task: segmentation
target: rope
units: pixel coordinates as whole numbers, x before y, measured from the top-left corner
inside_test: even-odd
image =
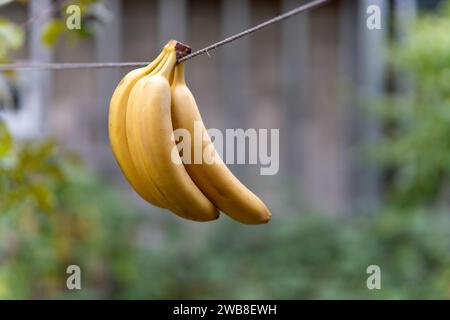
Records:
[[[239,33],[222,40],[190,54],[178,60],[178,62],[183,62],[200,55],[207,54],[211,51],[226,44],[256,32],[276,23],[282,21],[307,10],[317,7],[331,0],[315,0],[297,7],[287,12]],[[26,63],[4,64],[0,64],[0,71],[15,70],[28,70],[32,69],[41,70],[52,70],[75,69],[113,68],[120,67],[138,67],[148,65],[149,62],[121,62],[117,63],[111,62],[113,63]]]
[[[258,31],[271,25],[291,17],[309,9],[316,7],[323,4],[330,0],[315,0],[291,10],[283,14],[266,21],[258,25],[220,41],[209,46],[194,52],[178,60],[178,62],[182,62],[203,54],[208,53],[213,50],[219,47],[250,34]]]
[[[149,62],[120,62],[118,63],[113,62],[109,63],[27,63],[5,64],[0,64],[0,71],[13,70],[58,70],[91,69],[107,68],[126,67],[134,67],[145,66],[149,64]]]

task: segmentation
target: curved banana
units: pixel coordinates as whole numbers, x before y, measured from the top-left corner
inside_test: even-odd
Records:
[[[126,133],[126,112],[129,95],[134,85],[143,77],[156,71],[158,67],[164,62],[164,58],[167,49],[176,43],[172,39],[164,48],[160,55],[146,67],[141,68],[130,71],[120,82],[115,90],[111,99],[109,111],[109,133],[110,143],[115,157],[121,170],[132,187],[142,198],[155,205],[161,207],[167,207],[167,203],[159,192],[154,186],[153,182],[147,179],[137,171],[131,158]]]
[[[201,164],[195,164],[192,160],[190,164],[185,163],[185,167],[190,176],[197,186],[218,209],[238,221],[247,224],[259,224],[268,222],[271,216],[270,212],[262,201],[239,181],[226,166],[216,151],[209,137],[203,124],[202,119],[195,100],[184,79],[184,65],[181,63],[176,66],[173,82],[171,86],[172,108],[172,120],[174,130],[180,128],[187,129],[190,133],[191,137],[194,137],[194,122],[200,121],[203,132],[202,159]],[[203,159],[204,151],[208,153],[208,162]],[[194,155],[194,147],[192,142],[191,147],[191,155]]]
[[[176,62],[175,48],[167,48],[168,58],[161,70],[154,75],[148,76],[140,80],[133,88],[130,94],[126,115],[126,126],[128,142],[133,162],[136,168],[142,175],[150,177],[158,189],[169,203],[168,208],[175,213],[184,218],[197,221],[207,221],[217,219],[219,214],[215,207],[201,192],[189,176],[181,161],[172,161],[172,151],[176,146],[173,137],[173,130],[171,118],[171,102],[169,78]]]

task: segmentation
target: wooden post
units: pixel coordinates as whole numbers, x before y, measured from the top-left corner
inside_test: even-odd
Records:
[[[410,28],[412,23],[417,15],[417,5],[416,0],[394,0],[394,10],[393,15],[394,19],[395,35],[396,41],[402,42],[408,29]],[[403,74],[394,75],[394,79],[395,85],[397,90],[404,91],[410,89],[414,86],[411,79]]]
[[[158,3],[156,0],[150,1],[123,1],[122,8],[122,38],[123,44],[122,57],[123,61],[151,61],[159,52],[162,48],[158,44],[158,11],[157,13]]]
[[[187,28],[186,17],[187,4],[186,0],[158,0],[158,39],[159,47],[163,47],[169,40],[174,39],[186,43]]]
[[[223,120],[222,116],[227,113],[220,103],[219,94],[220,90],[218,65],[221,48],[216,51],[212,52],[210,56],[206,55],[189,60],[186,64],[186,80],[196,99],[207,128],[223,128]],[[190,1],[188,16],[189,18],[189,31],[187,44],[194,50],[201,48],[221,38],[220,22],[220,3],[216,1],[199,1]],[[209,28],[204,28],[206,24]]]
[[[410,26],[410,25],[413,20],[417,15],[417,0],[395,0],[394,2],[395,8],[395,12],[393,12],[394,16],[397,36],[401,38],[403,37],[406,31]]]
[[[358,69],[357,82],[358,97],[363,97],[365,101],[369,102],[370,100],[379,98],[383,91],[385,72],[385,61],[384,52],[388,28],[388,17],[389,13],[387,0],[363,0],[358,3],[358,54],[359,58],[357,62]],[[355,183],[355,192],[358,200],[353,209],[364,209],[377,206],[379,203],[380,189],[380,177],[379,170],[375,167],[368,164],[359,164],[355,163],[356,171],[358,178]],[[358,119],[354,124],[354,136],[358,145],[362,143],[369,144],[377,140],[379,133],[379,127],[377,121],[367,116],[363,113],[359,113]],[[369,5],[377,5],[381,10],[381,30],[368,30],[366,23],[368,18],[367,9]]]
[[[246,128],[253,128],[257,130],[268,129],[267,134],[269,134],[267,141],[271,144],[271,129],[279,129],[279,144],[283,143],[289,133],[283,125],[283,115],[281,94],[282,86],[280,80],[282,76],[281,61],[282,50],[281,45],[282,25],[286,22],[301,19],[298,16],[274,25],[243,40],[250,44],[250,51],[248,64],[249,94],[249,104],[241,106],[246,118]],[[285,211],[286,207],[285,196],[279,196],[289,189],[282,177],[283,174],[288,174],[285,166],[279,164],[278,173],[271,176],[261,176],[261,165],[251,166],[245,166],[247,176],[246,179],[253,190],[267,200],[274,210]],[[281,13],[282,7],[281,1],[251,1],[251,17],[249,25],[253,26]],[[267,146],[272,150],[278,150],[279,159],[273,159],[273,161],[283,161],[283,154],[288,149],[283,149],[282,146]],[[295,53],[295,35],[292,40]],[[279,194],[273,192],[273,190],[280,190]]]
[[[247,39],[242,41],[236,41],[225,46],[220,49],[217,54],[220,60],[220,83],[221,90],[220,95],[221,107],[223,110],[222,114],[224,121],[224,129],[245,128],[246,122],[246,115],[249,110],[250,99],[249,98],[249,41]],[[248,0],[222,0],[221,35],[221,39],[243,30],[249,27],[250,23],[250,4]],[[232,170],[239,176],[242,176],[245,172],[242,165],[231,165]],[[223,155],[226,156],[226,150]]]
[[[337,214],[345,210],[345,160],[343,156],[344,137],[343,132],[343,114],[338,102],[338,63],[339,45],[338,40],[340,1],[333,1],[323,6],[310,12],[310,49],[309,56],[310,74],[309,79],[310,83],[308,105],[304,113],[301,134],[302,143],[305,198],[311,207],[327,213]]]
[[[309,66],[308,60],[309,48],[309,13],[305,12],[294,18],[284,21],[281,25],[281,52],[280,59],[281,71],[280,75],[281,79],[281,106],[278,110],[284,114],[284,121],[283,128],[286,128],[280,134],[280,150],[282,150],[280,157],[280,173],[287,185],[286,187],[293,191],[290,196],[296,207],[304,200],[304,176],[302,152],[303,147],[302,142],[301,130],[304,123],[304,112],[308,108]],[[282,11],[285,12],[299,5],[299,1],[295,0],[283,0],[282,5]]]
[[[48,133],[48,113],[52,95],[52,77],[51,72],[39,71],[35,71],[30,75],[33,80],[32,83],[32,91],[30,94],[30,110],[33,108],[36,113],[39,123],[36,124],[36,129],[38,134],[44,135]],[[41,19],[39,19],[32,23],[32,27],[30,31],[30,51],[33,62],[51,62],[52,58],[52,54],[51,50],[43,45],[41,39],[42,30],[46,24],[51,18],[51,13],[47,11]],[[42,9],[51,5],[51,0],[34,0],[30,2],[31,10],[31,18],[42,14]]]
[[[107,176],[115,168],[115,163],[112,159],[108,136],[108,110],[110,98],[115,88],[123,75],[123,70],[119,69],[111,68],[97,70],[96,74],[97,82],[97,98],[98,100],[96,108],[91,113],[96,122],[96,127],[92,128],[94,132],[95,141],[92,142],[95,148],[97,156],[95,160],[95,166]],[[103,3],[112,14],[112,20],[106,25],[98,26],[95,31],[95,47],[96,59],[98,62],[121,61],[122,37],[121,38],[122,22],[121,0],[110,0]]]
[[[14,113],[6,112],[4,116],[13,134],[18,138],[31,138],[44,136],[49,133],[48,109],[51,105],[52,89],[52,76],[51,72],[39,70],[19,72],[20,86],[19,92],[20,98],[20,109],[18,113]],[[46,23],[51,19],[51,12],[42,13],[42,8],[47,8],[51,5],[51,0],[34,0],[29,2],[29,16],[31,23],[29,26],[29,40],[30,61],[37,63],[42,63],[51,62],[52,58],[52,53],[50,49],[44,46],[41,42],[41,32]],[[32,19],[38,15],[40,19]]]
[[[341,211],[346,214],[351,213],[354,208],[355,203],[358,202],[358,194],[359,186],[358,182],[359,174],[359,170],[361,158],[358,153],[359,149],[356,141],[358,136],[354,134],[354,124],[357,124],[360,111],[356,104],[357,94],[357,80],[358,70],[355,66],[355,61],[358,61],[358,49],[357,38],[358,22],[357,18],[358,12],[358,2],[341,0],[338,15],[339,15],[338,44],[338,78],[337,105],[340,111],[341,116],[340,121],[342,140],[339,146],[342,165],[342,182],[341,186],[342,190]]]

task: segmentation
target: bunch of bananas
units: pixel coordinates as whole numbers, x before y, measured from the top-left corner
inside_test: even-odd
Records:
[[[134,190],[147,201],[156,206],[168,209],[181,217],[196,221],[208,221],[218,219],[220,210],[237,221],[247,224],[259,224],[268,222],[271,215],[264,203],[235,177],[220,158],[203,125],[202,150],[206,150],[209,157],[213,159],[199,163],[183,163],[174,138],[174,129],[185,129],[194,137],[194,123],[203,123],[195,100],[184,80],[184,65],[177,62],[177,42],[171,39],[156,59],[145,67],[133,70],[122,79],[115,90],[110,103],[109,118],[109,134],[113,152],[122,171]]]

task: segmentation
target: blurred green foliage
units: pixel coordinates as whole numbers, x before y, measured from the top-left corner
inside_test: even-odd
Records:
[[[404,212],[388,211],[369,218],[338,219],[321,215],[290,215],[272,220],[269,228],[251,228],[221,221],[222,225],[215,234],[194,242],[192,233],[181,228],[173,235],[164,240],[165,246],[141,254],[134,264],[137,271],[130,287],[121,297],[164,299],[178,298],[183,299],[193,298],[264,299],[325,299],[388,298],[398,299],[425,298],[450,298],[450,216],[443,214],[435,215],[431,220],[428,213],[420,211],[410,212],[405,216]],[[382,290],[368,290],[366,284],[366,269],[371,264],[379,265],[382,271]],[[189,239],[198,245],[190,245]]]
[[[385,125],[386,130],[381,143],[375,147],[375,158],[387,167],[391,168],[393,173],[393,180],[388,191],[389,201],[401,206],[435,205],[449,197],[448,186],[450,171],[450,104],[450,38],[448,34],[450,27],[450,3],[446,1],[439,15],[430,15],[419,18],[408,31],[403,40],[394,44],[390,53],[390,58],[395,69],[400,76],[409,80],[410,90],[401,90],[397,93],[390,95],[378,102],[377,114]]]
[[[95,0],[78,0],[76,1],[62,1],[59,3],[54,3],[52,7],[53,18],[45,25],[42,31],[41,38],[42,42],[48,46],[54,46],[59,39],[64,37],[71,42],[88,37],[93,36],[95,25],[108,22],[111,18],[111,14],[102,2]],[[5,63],[12,52],[23,47],[25,36],[24,24],[21,25],[0,16],[0,63]],[[69,30],[66,26],[66,19],[70,16],[66,9],[71,5],[75,5],[80,9],[81,19],[80,29]],[[12,3],[13,1],[0,2],[0,7]],[[24,5],[28,5],[27,1],[15,1]]]
[[[195,232],[191,224],[167,217],[146,216],[135,209],[111,186],[104,183],[51,141],[20,143],[11,138],[4,126],[0,126],[0,298],[238,298],[450,298],[450,217],[444,200],[447,192],[450,157],[450,87],[450,42],[447,34],[450,29],[450,9],[445,8],[439,16],[430,16],[419,19],[402,42],[391,50],[392,62],[397,71],[411,78],[414,90],[401,92],[378,102],[376,113],[386,130],[373,155],[381,167],[395,173],[387,186],[385,202],[374,214],[362,212],[356,217],[334,217],[317,214],[279,213],[268,225],[257,227],[239,225],[224,217],[213,223],[200,225],[211,232]],[[66,266],[76,264],[82,268],[82,291],[66,290]],[[366,286],[366,268],[374,263],[382,269],[382,290],[368,290]],[[162,237],[155,243],[142,243],[137,239],[144,221],[160,231]]]
[[[128,209],[127,203],[119,199],[116,192],[93,179],[91,174],[78,164],[75,157],[63,152],[52,141],[15,143],[2,123],[0,129],[0,298],[45,298],[56,297],[66,290],[66,268],[71,264],[77,264],[84,270],[89,270],[85,275],[86,282],[97,289],[92,295],[97,298],[110,297],[111,286],[117,289],[121,286],[121,263],[128,260],[128,255],[133,253],[131,225],[137,226],[138,216]],[[85,293],[89,293],[88,287]]]
[[[18,49],[23,45],[24,41],[24,33],[22,29],[14,23],[9,20],[5,18],[0,17],[0,63],[6,63],[10,54],[14,51]]]
[[[67,40],[72,43],[76,42],[77,40],[93,36],[96,23],[103,23],[108,19],[110,14],[104,5],[104,4],[95,0],[80,0],[75,2],[68,2],[64,4],[56,16],[50,21],[47,24],[43,30],[41,38],[43,43],[49,46],[55,45],[58,40],[64,37]],[[73,4],[77,5],[80,11],[81,19],[82,21],[79,29],[69,30],[66,25],[66,19],[74,13],[67,13],[67,8]]]

